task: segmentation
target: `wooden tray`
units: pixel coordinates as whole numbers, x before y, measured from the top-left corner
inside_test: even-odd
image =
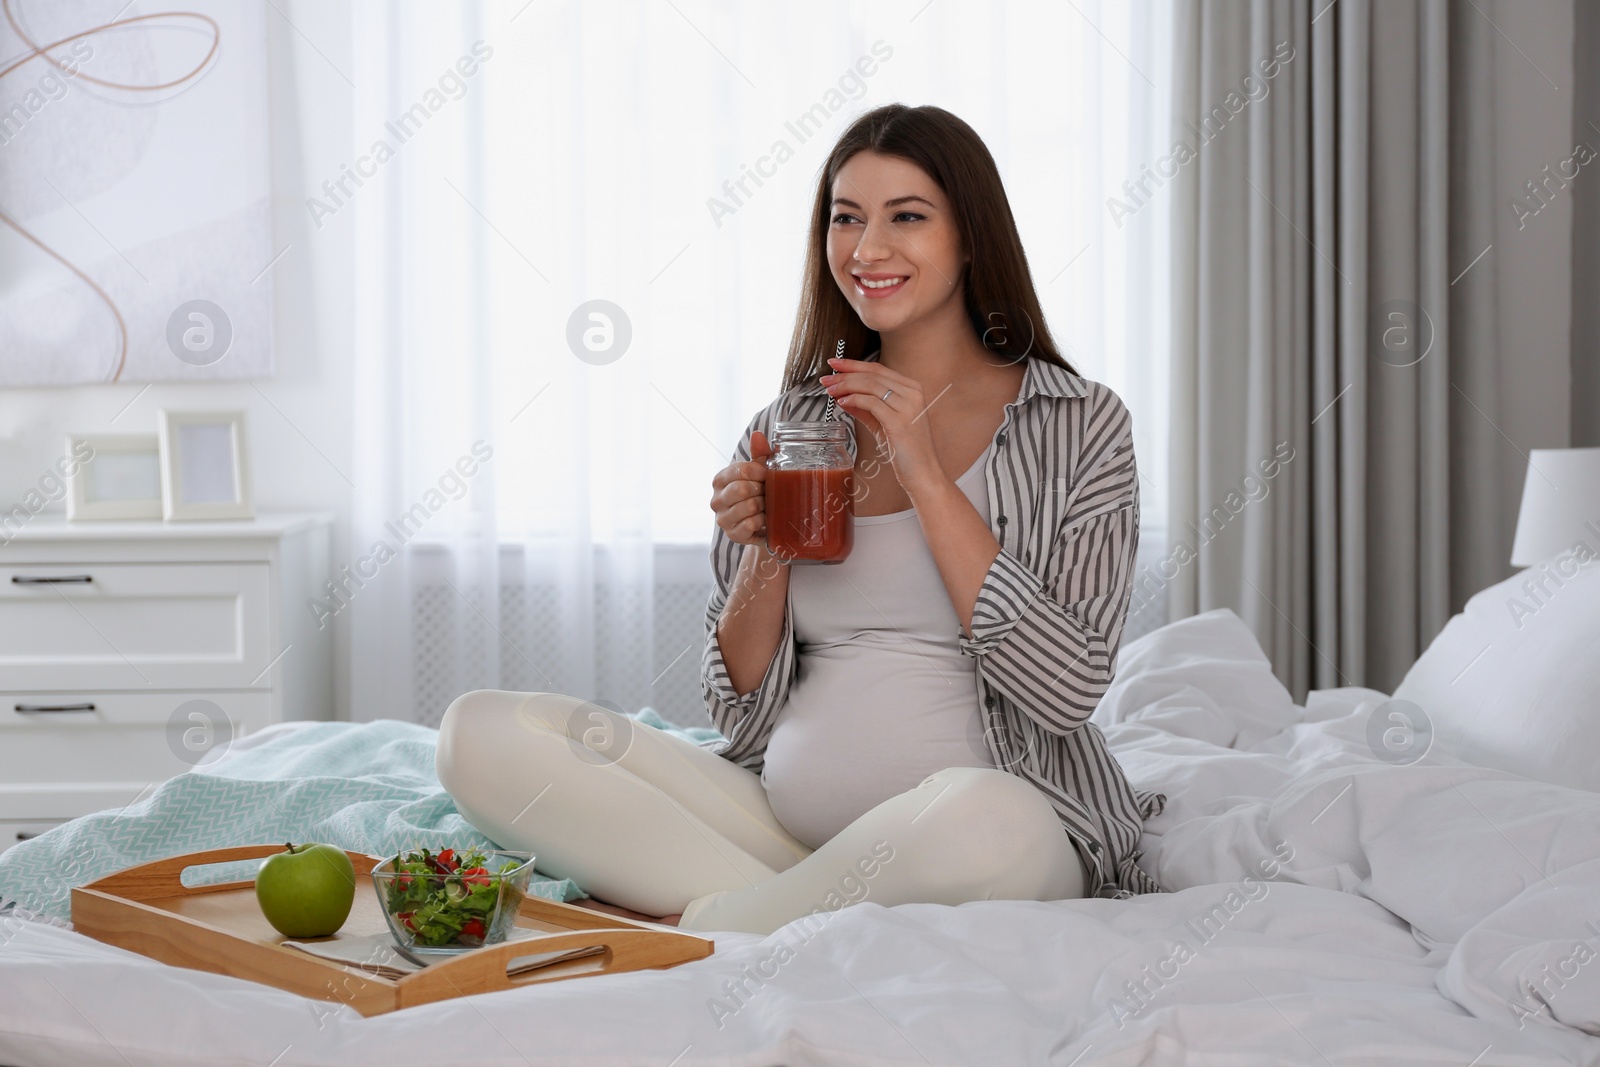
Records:
[[[529,895],[520,908],[516,926],[550,932],[553,936],[482,947],[394,980],[374,975],[355,964],[341,964],[278,943],[286,939],[267,923],[256,900],[253,880],[193,886],[182,885],[181,875],[189,867],[261,858],[284,850],[282,843],[219,849],[172,857],[128,868],[71,891],[71,918],[77,932],[169,964],[253,980],[308,997],[343,1002],[365,1017],[454,997],[514,988],[546,981],[651,968],[663,969],[713,954],[715,942],[686,932],[677,932]],[[358,877],[356,899],[345,925],[328,940],[388,931],[369,873],[384,859],[347,851]],[[603,946],[603,953],[557,962],[514,977],[507,975],[508,963],[521,956],[591,946]]]

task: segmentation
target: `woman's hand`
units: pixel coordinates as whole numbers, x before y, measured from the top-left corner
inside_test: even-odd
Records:
[[[764,434],[758,430],[751,433],[751,461],[736,461],[717,473],[713,479],[713,496],[709,504],[716,516],[716,522],[731,542],[767,548],[764,490],[767,471],[766,459],[773,451]]]
[[[877,362],[832,358],[827,361],[837,373],[819,379],[841,408],[869,430],[887,452],[898,480],[908,493],[935,480],[948,478],[937,460],[929,422],[924,416],[928,405],[917,382]],[[888,401],[882,400],[884,392],[892,390]]]

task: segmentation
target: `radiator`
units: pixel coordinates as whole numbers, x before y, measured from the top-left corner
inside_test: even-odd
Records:
[[[685,726],[709,726],[699,680],[705,609],[712,587],[708,545],[660,545],[656,548],[654,578],[647,597],[639,588],[621,594],[604,583],[597,585],[594,604],[596,633],[616,633],[620,620],[649,617],[650,648],[619,650],[613,642],[600,641],[594,651],[598,693],[585,692],[546,651],[556,647],[556,635],[562,628],[555,583],[500,583],[497,634],[486,617],[462,605],[460,596],[443,578],[445,548],[419,548],[412,598],[414,720],[436,728],[445,708],[464,689],[460,677],[487,677],[484,649],[500,648],[499,680],[490,687],[519,691],[569,693],[632,713],[647,705],[669,721]],[[1166,622],[1166,596],[1147,582],[1124,627],[1123,645]],[[1146,529],[1140,538],[1139,569],[1145,569],[1159,554],[1165,540]],[[522,575],[519,545],[502,548],[502,574]],[[649,678],[637,659],[621,660],[624,650],[629,657],[647,655]],[[466,639],[457,647],[454,627],[460,621]],[[426,556],[438,554],[430,567]]]

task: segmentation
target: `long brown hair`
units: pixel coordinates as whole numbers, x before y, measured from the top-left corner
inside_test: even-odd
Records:
[[[783,393],[824,373],[840,338],[846,341],[845,357],[859,359],[880,345],[879,333],[863,324],[833,278],[827,256],[827,236],[832,217],[833,184],[841,167],[863,149],[905,159],[923,169],[950,199],[963,249],[971,258],[964,271],[963,296],[968,315],[984,347],[1015,362],[1028,357],[1042,359],[1077,373],[1059,352],[1047,328],[1014,219],[995,162],[978,134],[964,121],[941,107],[894,104],[879,107],[860,116],[840,137],[821,169],[814,201],[801,296],[784,372]]]

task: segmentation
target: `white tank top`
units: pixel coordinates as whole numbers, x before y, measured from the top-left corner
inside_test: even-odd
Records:
[[[995,766],[983,738],[974,660],[959,653],[960,624],[914,508],[895,513],[855,518],[854,545],[848,559],[837,565],[791,565],[788,595],[797,645],[797,675],[766,747],[762,781],[775,816],[793,836],[814,850],[881,801],[915,787],[929,774],[949,766]],[[982,517],[989,515],[984,467],[994,447],[993,443],[956,482]]]

